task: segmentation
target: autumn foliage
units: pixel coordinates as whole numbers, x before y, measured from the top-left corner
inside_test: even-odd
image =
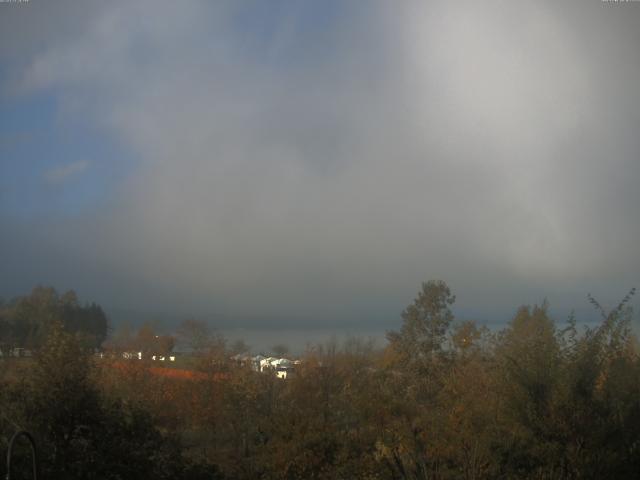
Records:
[[[45,478],[322,479],[559,479],[634,478],[640,470],[640,359],[637,341],[631,330],[630,294],[610,313],[591,299],[602,319],[597,327],[581,329],[573,318],[559,327],[551,317],[548,305],[522,306],[504,329],[495,332],[468,321],[457,321],[450,310],[455,298],[443,281],[424,283],[413,304],[404,311],[398,331],[388,333],[388,344],[381,350],[370,342],[357,339],[308,347],[294,378],[283,380],[227,361],[233,352],[201,326],[191,321],[185,330],[197,348],[197,359],[190,368],[170,368],[143,361],[91,356],[74,335],[55,325],[36,358],[28,361],[3,359],[0,432],[3,442],[17,428],[27,428],[35,434],[42,447]]]

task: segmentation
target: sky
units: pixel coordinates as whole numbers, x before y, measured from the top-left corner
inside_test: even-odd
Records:
[[[97,302],[114,315],[150,313],[179,317],[195,316],[225,326],[357,329],[398,327],[402,310],[412,301],[424,280],[444,279],[457,296],[456,314],[486,322],[505,321],[521,305],[547,300],[560,318],[573,309],[588,316],[587,292],[612,307],[634,286],[640,286],[640,189],[640,2],[570,1],[343,2],[339,1],[57,1],[0,2],[0,295],[6,298],[27,293],[38,283],[77,291],[81,299]]]

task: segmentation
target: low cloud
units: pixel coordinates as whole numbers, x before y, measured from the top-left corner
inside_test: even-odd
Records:
[[[75,275],[110,303],[143,308],[150,303],[172,311],[211,312],[235,321],[320,323],[329,318],[355,322],[394,317],[409,302],[423,279],[440,278],[450,281],[463,307],[483,315],[547,298],[575,306],[588,290],[614,300],[639,278],[635,240],[640,233],[637,213],[640,144],[634,127],[639,119],[637,33],[631,12],[578,2],[521,4],[458,2],[443,4],[408,2],[392,7],[383,2],[336,12],[336,5],[299,7],[284,16],[227,2],[104,2],[86,17],[85,27],[29,53],[17,77],[22,96],[44,91],[59,97],[66,112],[84,116],[126,148],[138,162],[105,207],[84,219],[76,218],[46,238],[78,268]],[[54,185],[81,173],[89,164],[79,161],[47,172],[45,178]],[[318,29],[319,8],[326,24]],[[73,275],[60,280],[74,285]]]

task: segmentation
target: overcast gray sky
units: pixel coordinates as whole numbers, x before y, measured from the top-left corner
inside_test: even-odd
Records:
[[[458,297],[457,308],[463,315],[502,320],[519,305],[548,299],[559,311],[584,307],[588,291],[611,306],[640,280],[638,242],[640,235],[640,3],[528,1],[381,2],[35,1],[0,4],[0,294],[6,297],[28,292],[36,283],[50,284],[111,308],[198,316],[241,326],[267,326],[281,322],[299,326],[394,324],[423,281],[435,278],[446,280]]]

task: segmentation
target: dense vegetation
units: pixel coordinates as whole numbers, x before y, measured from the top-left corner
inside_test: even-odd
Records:
[[[308,349],[296,377],[285,381],[232,364],[226,343],[197,321],[185,322],[181,333],[190,339],[198,355],[191,366],[204,375],[185,379],[155,375],[144,360],[97,359],[81,340],[86,329],[73,327],[64,316],[53,315],[34,359],[3,359],[0,382],[0,441],[5,448],[8,437],[19,427],[34,432],[43,453],[42,464],[46,479],[216,478],[235,479],[597,479],[635,478],[640,470],[640,357],[637,342],[630,329],[631,313],[628,303],[633,291],[612,312],[605,312],[595,300],[590,300],[603,317],[599,327],[579,331],[573,318],[561,329],[551,320],[547,305],[520,307],[506,329],[494,333],[471,322],[456,322],[450,309],[455,299],[444,282],[426,282],[414,302],[403,312],[400,330],[388,333],[389,345],[378,351],[370,343],[354,339],[341,345],[329,344]],[[110,345],[114,348],[156,337],[147,333],[124,336]],[[0,321],[15,326],[18,318],[5,307]]]
[[[84,345],[97,348],[103,343],[107,336],[107,318],[100,306],[94,304],[80,305],[76,294],[72,290],[60,295],[52,287],[35,287],[29,296],[16,297],[6,304],[0,298],[0,350],[9,351],[16,347],[31,349],[36,349],[42,346],[50,331],[51,326],[56,323],[61,323],[67,331],[75,333]]]

